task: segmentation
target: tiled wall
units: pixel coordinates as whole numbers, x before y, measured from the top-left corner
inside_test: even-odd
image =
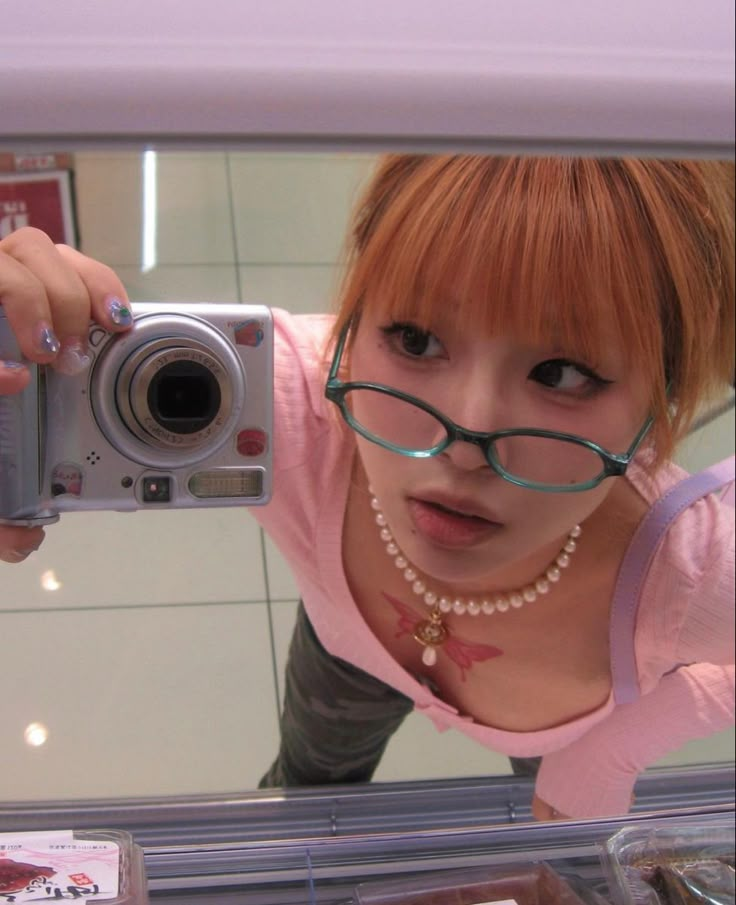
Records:
[[[89,513],[65,516],[61,524],[49,528],[43,549],[19,566],[0,565],[0,666],[4,680],[0,729],[0,800],[156,795],[245,790],[254,787],[277,749],[279,687],[296,606],[297,589],[280,556],[245,510],[212,510],[207,512]],[[134,300],[258,302],[299,311],[327,310],[333,297],[349,208],[373,161],[368,156],[365,155],[163,154],[145,161],[138,153],[79,154],[75,165],[81,249],[116,268]],[[393,740],[377,774],[378,780],[508,772],[507,762],[454,733],[439,734],[422,716],[411,716]],[[733,450],[733,414],[690,442],[686,462],[697,468]],[[695,761],[733,755],[732,740],[724,736],[681,752],[678,758]],[[24,730],[34,721],[49,728],[48,742],[34,749],[24,742]],[[155,227],[144,252],[144,223]]]

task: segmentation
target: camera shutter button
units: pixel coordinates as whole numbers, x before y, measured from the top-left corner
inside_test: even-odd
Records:
[[[88,340],[89,347],[95,348],[101,344],[108,335],[107,331],[100,327],[95,326],[90,329]]]

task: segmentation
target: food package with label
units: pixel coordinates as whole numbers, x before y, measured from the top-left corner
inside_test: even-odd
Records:
[[[0,833],[0,905],[72,901],[80,905],[148,905],[149,901],[142,850],[136,845],[129,834],[121,831],[103,830],[99,831],[64,831]]]
[[[726,817],[706,822],[675,824],[664,821],[654,826],[631,826],[620,831],[605,843],[605,858],[612,900],[617,905],[735,905],[735,839],[733,813]]]
[[[584,899],[556,872],[547,864],[540,862],[494,868],[427,872],[422,877],[362,884],[355,889],[354,898],[356,905],[600,905],[605,904],[593,891]]]

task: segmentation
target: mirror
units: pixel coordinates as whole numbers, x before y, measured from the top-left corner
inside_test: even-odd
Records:
[[[76,514],[49,528],[43,548],[19,566],[0,564],[0,631],[4,688],[0,740],[4,768],[0,776],[0,800],[7,801],[240,793],[254,788],[277,752],[284,664],[299,593],[282,557],[244,509],[206,511]],[[257,302],[301,312],[327,311],[335,293],[348,212],[375,159],[368,153],[145,152],[96,150],[74,152],[71,160],[80,249],[117,269],[133,300]],[[508,760],[453,732],[440,734],[426,718],[412,714],[393,739],[374,779],[379,781],[510,773]],[[732,408],[692,436],[677,460],[695,470],[733,453],[734,419]],[[667,758],[666,763],[734,761],[733,733],[723,733]]]

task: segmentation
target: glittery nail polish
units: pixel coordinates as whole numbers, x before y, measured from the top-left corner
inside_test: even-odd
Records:
[[[25,369],[26,365],[21,362],[16,361],[12,360],[5,360],[0,362],[0,366],[7,370],[21,370]]]
[[[130,308],[117,297],[113,296],[106,299],[106,305],[108,313],[113,323],[117,326],[126,327],[132,325],[133,317]]]
[[[36,329],[35,336],[35,344],[38,352],[45,355],[56,354],[60,348],[60,342],[49,325],[41,323]]]

